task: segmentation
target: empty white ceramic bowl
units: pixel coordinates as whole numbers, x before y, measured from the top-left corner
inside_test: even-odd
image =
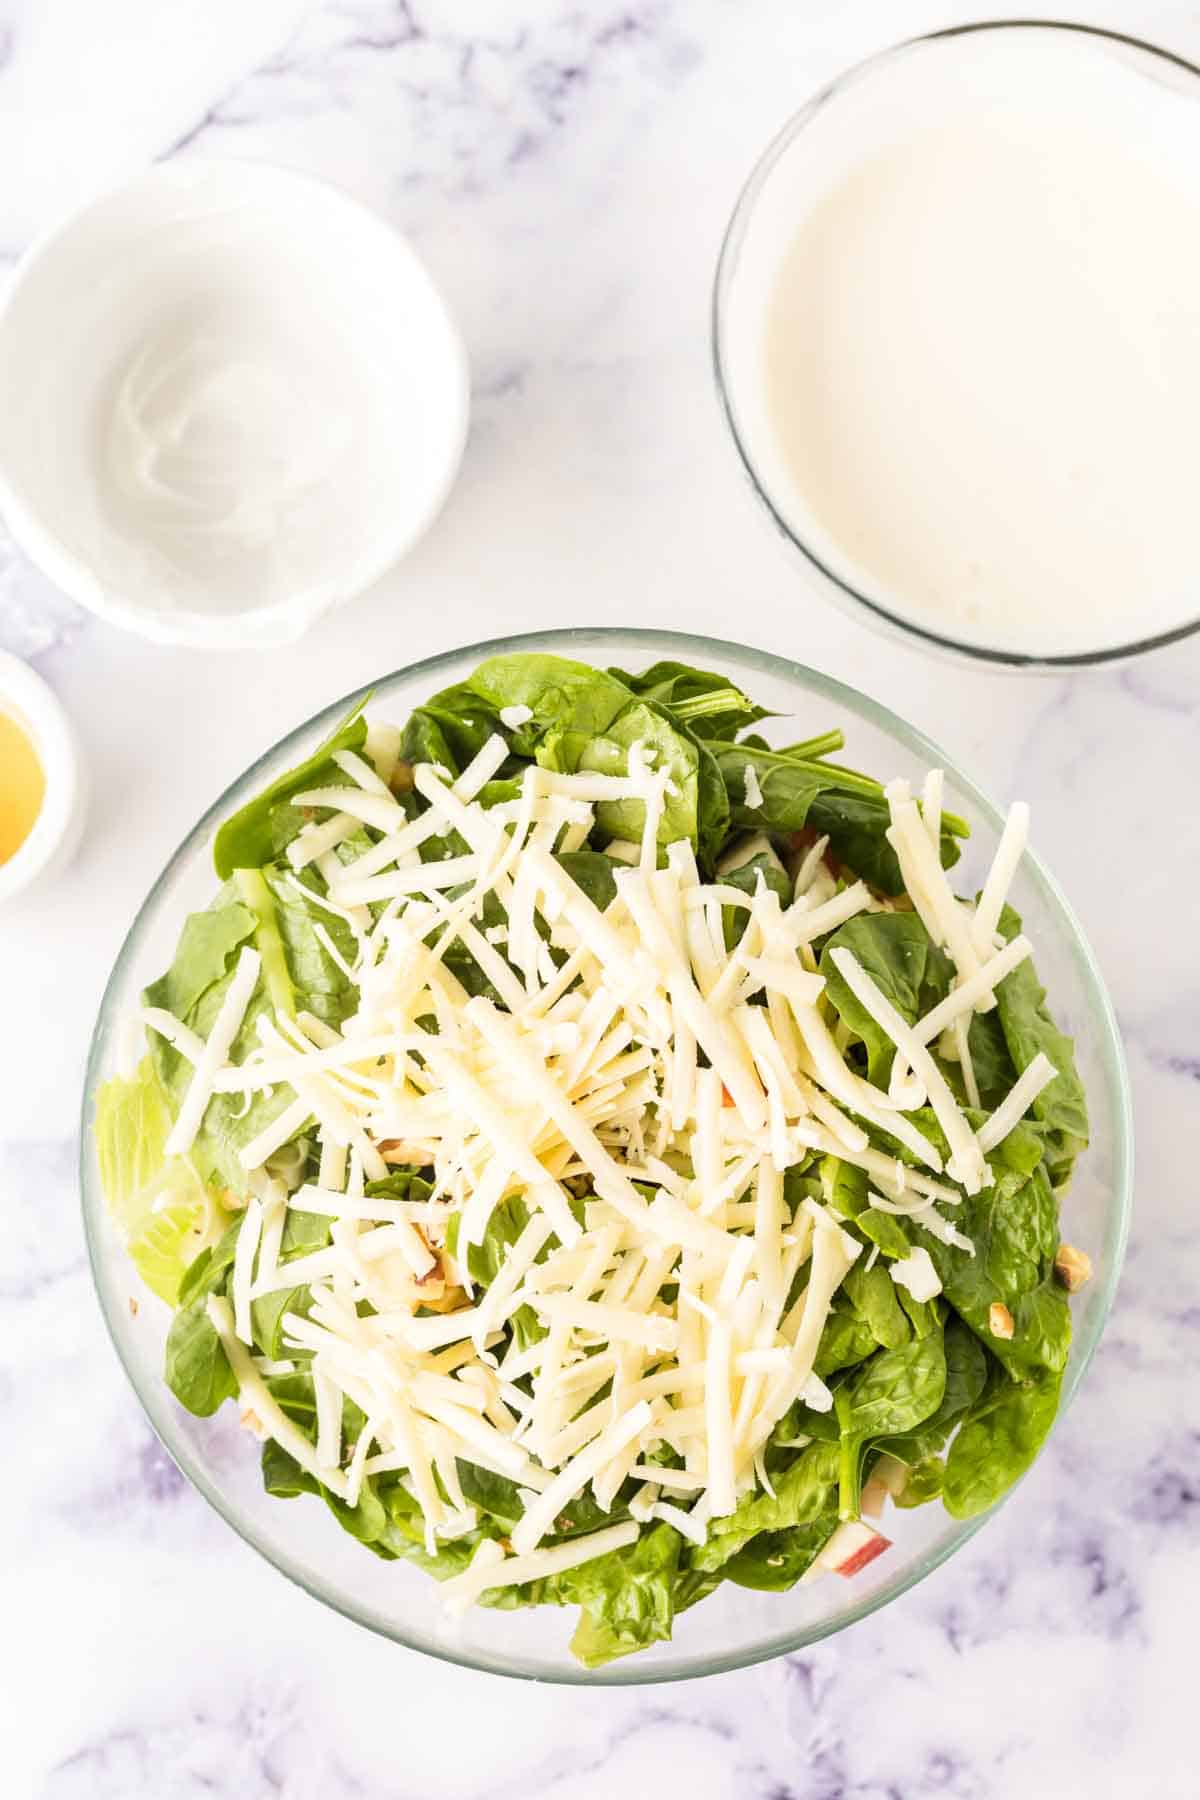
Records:
[[[346,194],[316,179],[270,165],[190,160],[157,166],[86,206],[27,253],[0,312],[0,506],[20,547],[70,596],[107,619],[160,642],[213,647],[263,647],[295,639],[329,607],[362,591],[408,550],[442,506],[461,460],[469,411],[467,363],[459,335],[424,265],[397,232]]]

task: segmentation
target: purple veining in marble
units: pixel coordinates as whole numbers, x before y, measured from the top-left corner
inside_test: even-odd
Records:
[[[68,647],[88,627],[90,614],[65,596],[25,558],[0,527],[0,648],[27,659],[35,659],[52,651]]]

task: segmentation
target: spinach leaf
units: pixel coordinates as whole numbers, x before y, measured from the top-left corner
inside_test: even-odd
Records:
[[[575,767],[618,776],[627,772],[629,747],[640,743],[657,772],[666,771],[670,778],[657,835],[660,846],[682,839],[697,844],[699,751],[693,738],[673,726],[666,715],[643,701],[629,704],[603,732],[595,734],[582,745]],[[596,827],[609,838],[640,840],[644,824],[645,806],[641,800],[601,801],[596,808]]]
[[[775,1532],[764,1532],[754,1538],[730,1559],[723,1571],[726,1578],[743,1587],[763,1591],[784,1591],[792,1587],[809,1568],[836,1528],[837,1514],[832,1511],[814,1522]]]
[[[458,1464],[459,1481],[465,1497],[489,1516],[506,1536],[522,1515],[524,1509],[519,1498],[518,1485],[505,1477],[461,1460]],[[556,1518],[554,1531],[547,1536],[546,1543],[563,1542],[618,1522],[628,1514],[620,1496],[610,1509],[602,1509],[587,1490],[574,1497],[565,1513]],[[630,1482],[629,1491],[633,1492],[637,1484]]]
[[[858,1517],[863,1453],[872,1439],[909,1431],[933,1415],[942,1403],[946,1380],[946,1359],[942,1332],[932,1332],[895,1349],[880,1351],[834,1391],[835,1409],[841,1433],[839,1464],[839,1497],[841,1518]]]
[[[697,773],[697,856],[702,871],[708,875],[713,870],[730,832],[730,805],[723,777],[717,760],[708,741],[693,734],[693,740],[698,754]]]
[[[944,1340],[941,1333],[932,1333],[871,1357],[860,1371],[837,1388],[834,1406],[843,1437],[849,1434],[861,1440],[907,1431],[931,1416],[941,1404],[945,1389],[946,1367]]]
[[[1029,1382],[1015,1382],[995,1363],[986,1388],[974,1405],[951,1443],[945,1466],[943,1500],[953,1518],[970,1518],[994,1504],[1032,1464],[1056,1417],[1061,1381],[1058,1371],[1045,1372]]]
[[[295,1012],[295,993],[273,895],[263,871],[256,869],[240,869],[235,872],[233,882],[244,904],[253,912],[255,918],[254,939],[261,959],[263,980],[275,1012],[290,1016]]]
[[[492,735],[498,735],[507,739],[513,736],[503,725],[497,709],[467,682],[441,691],[412,713],[401,736],[400,757],[406,763],[428,762],[438,764],[459,775]]]
[[[1086,1100],[1074,1058],[1073,1041],[1057,1027],[1045,1006],[1046,995],[1031,959],[1027,958],[1000,983],[996,990],[997,1012],[1014,1068],[1020,1075],[1039,1052],[1044,1053],[1059,1071],[1055,1080],[1051,1081],[1032,1104],[1032,1115],[1050,1132],[1057,1135],[1068,1160],[1087,1145],[1089,1132]],[[1001,932],[1009,940],[1021,930],[1021,919],[1011,907],[1005,907],[1001,920]]]
[[[908,912],[861,913],[841,926],[825,942],[817,967],[825,979],[827,996],[848,1028],[862,1041],[867,1051],[867,1075],[875,1085],[887,1087],[895,1051],[890,1038],[853,994],[837,968],[832,954],[835,949],[850,950],[905,1021],[911,1025],[949,994],[955,975],[954,964],[932,941],[918,915]]]
[[[988,1013],[972,1013],[968,1030],[968,1045],[981,1106],[991,1112],[1002,1102],[1017,1078],[1000,1020],[998,1008]],[[965,1092],[957,1064],[943,1064],[943,1070],[961,1104],[965,1104]]]
[[[205,1248],[188,1266],[180,1283],[177,1304],[182,1308],[187,1306],[194,1300],[212,1293],[224,1293],[228,1275],[232,1268],[243,1217],[239,1212],[216,1244]]]
[[[902,1491],[893,1497],[895,1505],[902,1509],[912,1509],[942,1497],[946,1467],[940,1456],[930,1455],[910,1467],[906,1483]]]
[[[824,1325],[814,1364],[814,1373],[823,1380],[840,1370],[861,1363],[878,1348],[878,1341],[870,1324],[842,1293],[835,1297]]]
[[[786,835],[801,829],[807,821],[810,807],[827,779],[816,769],[778,753],[745,745],[718,743],[711,746],[728,796],[731,826],[735,829],[762,829],[776,835]],[[747,770],[751,775],[751,791],[761,794],[761,804],[750,806],[747,796]]]
[[[620,679],[579,662],[545,653],[516,652],[487,659],[469,676],[467,686],[496,710],[517,705],[526,707],[533,713],[529,728],[539,736],[568,733],[583,740],[603,733],[630,701],[631,691]]]
[[[472,1279],[485,1288],[491,1284],[529,1220],[529,1210],[520,1195],[513,1195],[499,1203],[492,1211],[482,1242],[468,1246],[466,1259],[468,1272]],[[509,1323],[518,1345],[523,1348],[545,1336],[546,1330],[532,1307],[525,1303],[511,1315]],[[461,1215],[455,1212],[448,1224],[446,1244],[452,1256],[457,1256],[457,1238]],[[557,1238],[552,1236],[539,1254],[537,1261],[543,1261],[558,1244]]]
[[[640,697],[654,702],[668,712],[676,723],[685,724],[697,738],[728,740],[760,720],[774,715],[752,701],[723,675],[670,661],[660,661],[639,675],[612,668],[609,673]]]
[[[336,1029],[358,1007],[358,989],[322,942],[315,929],[319,923],[345,963],[353,967],[358,948],[348,923],[318,906],[314,879],[306,869],[293,885],[279,865],[263,869],[262,876],[274,905],[274,916],[295,997],[296,1010],[307,1010]],[[312,901],[305,897],[307,891],[314,894]]]
[[[675,1611],[674,1596],[682,1539],[670,1525],[660,1522],[643,1531],[633,1545],[595,1558],[553,1579],[560,1603],[578,1603],[582,1612],[571,1643],[572,1652],[585,1667],[593,1668],[670,1637]]]
[[[201,1178],[236,1195],[245,1192],[245,1174],[237,1152],[292,1103],[294,1097],[289,1087],[281,1085],[274,1093],[257,1093],[245,1113],[239,1095],[215,1094],[209,1102],[189,1158]],[[149,1052],[174,1116],[191,1081],[191,1064],[163,1038],[153,1033]],[[232,978],[232,957],[222,978],[206,988],[183,1021],[207,1040]],[[264,984],[260,978],[232,1048],[231,1061],[241,1061],[259,1042],[255,1021],[271,1003]],[[145,989],[144,1002],[154,1007],[167,1005],[167,977]]]
[[[881,1437],[871,1446],[876,1453],[891,1455],[911,1468],[940,1452],[955,1425],[980,1397],[988,1377],[988,1357],[978,1338],[953,1314],[947,1321],[944,1334],[945,1383],[941,1402],[933,1413],[910,1430]]]
[[[897,1349],[906,1344],[913,1334],[911,1322],[901,1303],[900,1295],[883,1262],[876,1262],[869,1270],[861,1265],[861,1260],[848,1271],[843,1283],[843,1290],[858,1316],[870,1330],[875,1345],[888,1349]]]
[[[274,859],[306,823],[302,811],[291,804],[292,796],[312,787],[344,783],[343,773],[331,759],[334,752],[341,749],[360,751],[366,739],[366,723],[362,715],[365,698],[340,722],[305,762],[280,775],[262,792],[221,825],[215,837],[213,851],[216,873],[224,881],[238,868],[259,868]]]
[[[283,1341],[283,1318],[290,1313],[302,1318],[308,1315],[312,1302],[311,1288],[306,1284],[300,1284],[288,1289],[280,1289],[251,1301],[251,1326],[255,1346],[261,1354],[273,1360],[298,1354],[285,1348]]]
[[[185,920],[171,965],[161,982],[162,1005],[179,1019],[186,1020],[203,994],[223,978],[234,954],[242,944],[254,936],[256,924],[255,913],[239,900],[231,884],[224,887],[207,910],[189,915]]]
[[[331,1220],[328,1216],[311,1213],[288,1206],[281,1246],[281,1257],[307,1252],[328,1246],[331,1241]]]
[[[976,1255],[943,1243],[916,1225],[913,1236],[929,1250],[947,1299],[1011,1373],[1019,1377],[1044,1369],[1061,1373],[1070,1347],[1070,1314],[1065,1294],[1054,1279],[1052,1266],[1057,1242],[1057,1208],[1045,1169],[1041,1165],[1028,1177],[1019,1170],[1001,1166],[995,1183],[954,1210],[955,1224],[974,1242]],[[1014,1331],[1010,1341],[992,1337],[989,1314],[995,1302],[1007,1306],[1014,1319]],[[996,1168],[1008,1141],[991,1155]]]
[[[524,1509],[519,1497],[518,1484],[499,1474],[469,1462],[460,1460],[457,1466],[460,1485],[467,1501],[486,1513],[507,1535],[520,1519]]]
[[[832,856],[880,892],[895,896],[905,891],[898,860],[885,834],[890,826],[890,811],[881,789],[866,778],[818,761],[812,766],[829,773],[811,805],[806,823],[819,835],[828,835]],[[966,823],[952,815],[943,815],[940,850],[943,866],[949,868],[959,859],[958,837],[968,835]]]
[[[905,1258],[913,1245],[900,1219],[867,1204],[869,1181],[865,1171],[832,1155],[824,1155],[820,1164],[821,1195],[835,1212],[854,1223],[857,1232],[866,1242],[876,1244],[884,1254],[893,1258]]]
[[[315,1477],[301,1467],[287,1451],[273,1439],[266,1439],[262,1445],[261,1460],[261,1473],[265,1491],[274,1497],[291,1498],[304,1493],[318,1495],[324,1491]]]
[[[613,859],[603,853],[589,850],[556,854],[555,860],[601,911],[606,910],[616,895]]]
[[[183,1406],[197,1416],[206,1417],[214,1413],[224,1400],[237,1395],[238,1385],[225,1351],[205,1309],[205,1300],[201,1297],[173,1315],[166,1342],[164,1372],[166,1383]]]
[[[836,1444],[817,1442],[804,1449],[789,1467],[773,1478],[774,1496],[762,1490],[745,1494],[731,1515],[711,1521],[706,1542],[691,1553],[691,1566],[702,1573],[719,1569],[761,1532],[773,1533],[821,1521],[827,1537],[837,1524],[838,1450]]]
[[[855,1220],[857,1230],[867,1241],[877,1246],[885,1256],[901,1260],[909,1254],[916,1236],[915,1228],[911,1239],[904,1225],[898,1217],[875,1207],[864,1208]]]
[[[791,900],[791,882],[774,857],[763,851],[738,867],[722,874],[720,878],[722,884],[734,887],[752,897],[757,891],[760,879],[770,891],[774,892],[785,907]],[[729,906],[722,909],[726,948],[732,950],[741,939],[749,922],[749,913],[741,907]]]

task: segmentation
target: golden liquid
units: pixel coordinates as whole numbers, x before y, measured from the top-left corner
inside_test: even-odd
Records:
[[[15,716],[0,709],[0,865],[10,859],[26,840],[42,808],[45,789],[44,773],[33,742],[23,725]]]

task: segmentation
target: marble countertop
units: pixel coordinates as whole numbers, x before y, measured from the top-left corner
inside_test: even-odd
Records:
[[[716,409],[708,363],[707,294],[720,234],[742,178],[769,133],[818,83],[872,48],[955,17],[955,8],[909,0],[399,0],[174,0],[0,2],[0,272],[66,207],[153,158],[201,153],[272,157],[342,181],[410,232],[457,312],[471,352],[475,420],[461,480],[442,518],[402,569],[291,651],[222,657],[156,648],[100,625],[57,595],[0,539],[0,644],[33,660],[77,719],[95,785],[90,828],[72,877],[0,917],[5,1018],[23,1030],[0,1050],[0,1415],[4,1633],[0,1787],[11,1800],[411,1800],[602,1800],[669,1787],[697,1800],[1186,1799],[1200,1791],[1193,1761],[1193,1607],[1200,1588],[1200,1442],[1193,1370],[1200,1347],[1200,1230],[1193,1201],[1200,1144],[1200,972],[1185,927],[1200,880],[1200,639],[1113,671],[1028,679],[950,667],[883,640],[822,602],[744,488]],[[1140,1131],[1137,1223],[1116,1313],[1083,1393],[1017,1500],[951,1563],[894,1606],[834,1641],[750,1672],[641,1692],[543,1690],[444,1668],[372,1638],[295,1591],[221,1526],[158,1448],[106,1341],[85,1266],[75,1175],[77,1099],[90,1026],[109,966],[138,901],[185,828],[260,748],[336,694],[406,660],[500,632],[596,621],[674,626],[737,638],[814,662],[922,723],[996,794],[1034,802],[1037,840],[1080,910],[1111,985],[1126,1037]],[[1200,59],[1200,14],[1172,3],[1092,5],[1092,15]]]

